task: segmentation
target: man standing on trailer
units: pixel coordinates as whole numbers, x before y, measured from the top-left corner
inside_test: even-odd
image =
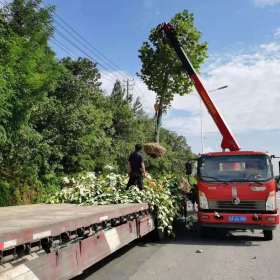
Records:
[[[135,147],[135,151],[130,154],[128,161],[128,168],[129,180],[127,185],[127,189],[128,188],[134,185],[138,187],[142,191],[144,186],[143,180],[146,172],[145,170],[145,166],[143,157],[141,153],[142,148],[142,144],[136,144]]]

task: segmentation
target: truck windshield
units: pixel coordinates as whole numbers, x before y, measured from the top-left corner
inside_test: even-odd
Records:
[[[242,156],[209,156],[201,157],[199,161],[198,170],[198,174],[201,179],[205,181],[243,181],[265,181],[271,179],[273,175],[271,162],[269,157],[264,155],[251,155],[246,156],[240,155]]]

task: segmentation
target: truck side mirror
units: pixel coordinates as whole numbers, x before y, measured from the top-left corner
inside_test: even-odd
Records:
[[[192,175],[193,167],[193,165],[191,161],[187,161],[189,162],[186,162],[185,166],[186,170],[186,174],[188,175]]]

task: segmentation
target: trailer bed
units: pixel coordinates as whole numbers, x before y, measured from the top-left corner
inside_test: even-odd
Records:
[[[41,204],[37,205],[15,206],[0,208],[0,250],[4,250],[18,245],[52,236],[56,236],[64,232],[70,232],[80,228],[86,227],[92,224],[97,224],[105,221],[148,209],[148,204],[127,204],[88,206],[83,206],[68,204],[59,204],[55,205]]]
[[[155,229],[153,218],[149,210],[148,204],[143,203],[124,204],[97,206],[82,206],[67,204],[47,205],[43,204],[7,207],[0,207],[0,279],[47,279],[69,279],[81,273],[87,268],[134,240],[147,234]]]

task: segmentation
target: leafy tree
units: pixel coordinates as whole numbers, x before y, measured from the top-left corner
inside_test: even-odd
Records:
[[[119,168],[119,170],[124,172],[126,170],[127,162],[127,157],[133,146],[134,138],[134,133],[135,126],[134,122],[135,120],[133,111],[130,105],[130,102],[126,99],[125,92],[121,85],[120,81],[117,80],[114,85],[112,92],[110,96],[110,108],[112,115],[112,146],[111,150],[114,156],[116,164]]]
[[[40,134],[35,131],[30,122],[32,113],[37,107],[46,97],[48,92],[53,90],[56,86],[59,72],[59,68],[52,51],[48,48],[46,40],[42,41],[42,33],[46,38],[47,34],[38,30],[33,30],[32,38],[21,33],[20,28],[24,29],[26,25],[25,21],[18,20],[17,29],[14,24],[19,14],[15,12],[17,8],[19,9],[24,5],[28,5],[23,1],[14,1],[9,7],[2,12],[0,24],[0,73],[1,77],[0,88],[1,97],[0,106],[1,121],[0,126],[3,137],[0,142],[0,168],[1,186],[19,198],[24,194],[28,200],[29,192],[22,191],[27,187],[30,191],[30,195],[38,190],[41,184],[38,180],[41,166],[44,161],[44,155],[46,146]],[[43,22],[46,20],[37,14],[37,7],[34,0],[33,14],[38,15],[37,22]],[[24,13],[19,15],[24,18]],[[15,189],[20,186],[22,189]]]
[[[111,100],[118,103],[118,105],[124,104],[125,102],[124,98],[125,96],[125,92],[121,85],[121,82],[118,80],[117,79],[112,90],[111,96]]]
[[[133,110],[135,115],[139,117],[142,116],[143,116],[144,112],[143,107],[142,105],[139,97],[138,96],[133,104]]]
[[[17,34],[22,37],[33,39],[36,38],[36,42],[40,44],[40,45],[44,44],[46,46],[48,41],[54,30],[53,25],[53,21],[52,14],[54,10],[54,6],[46,7],[42,7],[43,0],[14,0],[9,6],[9,11],[7,15],[7,19],[9,23],[10,28]]]
[[[174,51],[169,45],[166,38],[164,36],[157,28],[153,28],[150,33],[148,40],[144,42],[139,51],[139,56],[142,62],[142,67],[139,75],[147,85],[149,89],[156,93],[156,105],[155,103],[156,115],[155,140],[159,143],[159,133],[162,115],[167,111],[175,94],[184,95],[189,93],[192,88],[192,83],[182,70],[182,66]],[[186,10],[184,11],[175,15],[170,22],[175,25],[178,38],[196,70],[199,70],[200,65],[203,63],[207,55],[207,43],[200,43],[201,34],[194,25],[194,16]]]
[[[79,80],[85,84],[91,91],[95,91],[100,89],[99,88],[101,84],[100,80],[101,76],[97,68],[97,64],[88,59],[82,58],[81,57],[77,59],[77,61],[71,59],[70,57],[62,59],[61,63]]]
[[[47,107],[44,103],[34,115],[34,126],[51,145],[52,154],[51,155],[52,164],[56,163],[58,169],[66,173],[74,173],[86,170],[100,169],[106,162],[106,158],[109,158],[108,152],[111,141],[106,134],[106,129],[109,129],[111,125],[111,115],[103,109],[106,107],[106,97],[103,96],[99,88],[100,84],[99,79],[100,75],[94,63],[87,59],[79,58],[77,61],[67,58],[60,61],[64,68],[63,74],[58,86],[55,91],[49,93],[49,97]]]

